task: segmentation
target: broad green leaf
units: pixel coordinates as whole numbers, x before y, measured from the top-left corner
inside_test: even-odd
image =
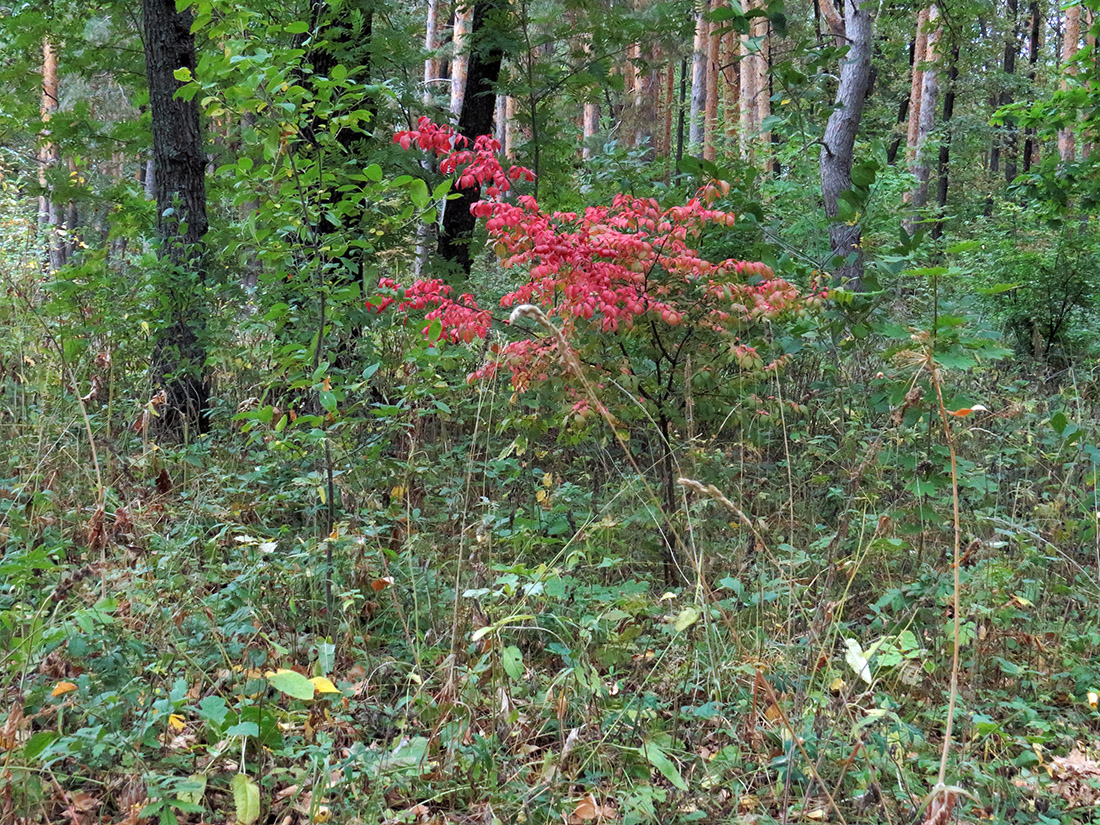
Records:
[[[226,730],[226,737],[239,736],[248,736],[259,737],[259,728],[257,722],[249,722],[242,722],[232,726]]]
[[[237,773],[231,782],[231,787],[233,795],[237,821],[243,825],[250,825],[258,820],[260,815],[260,799],[258,786],[248,775]]]
[[[207,776],[204,774],[193,774],[188,779],[186,783],[181,784],[178,790],[179,799],[194,806],[198,806],[202,804],[207,784]],[[193,812],[201,812],[202,808]]]
[[[524,670],[522,659],[522,653],[518,647],[514,646],[507,646],[501,652],[501,662],[505,671],[512,679],[517,680],[522,678]]]
[[[651,743],[646,743],[641,750],[651,765],[655,768],[671,783],[677,788],[683,791],[688,791],[688,786],[675,763],[657,746]]]
[[[24,746],[24,758],[28,760],[34,760],[39,756],[54,742],[59,738],[59,734],[55,731],[42,731],[33,735],[29,738]]]
[[[677,632],[682,632],[695,623],[699,617],[699,612],[693,607],[689,606],[682,609],[675,621],[674,628]]]
[[[287,669],[279,669],[279,670],[265,674],[270,684],[281,692],[291,697],[303,700],[310,700],[314,697],[315,685],[310,679],[295,671]]]

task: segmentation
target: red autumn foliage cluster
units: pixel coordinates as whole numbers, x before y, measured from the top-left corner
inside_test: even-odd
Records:
[[[609,205],[588,207],[582,213],[544,212],[534,198],[523,194],[512,202],[505,199],[512,181],[534,177],[523,167],[504,168],[499,161],[499,142],[479,136],[472,152],[452,129],[422,118],[417,129],[397,133],[394,140],[407,149],[415,145],[442,158],[441,172],[456,175],[460,186],[485,185],[485,198],[472,205],[473,214],[485,219],[490,241],[505,268],[522,267],[529,273],[519,288],[503,297],[501,305],[538,304],[562,329],[568,341],[587,329],[607,334],[658,323],[667,328],[689,324],[704,330],[734,334],[754,323],[804,309],[821,296],[805,297],[763,263],[729,259],[710,262],[694,246],[707,226],[733,226],[734,214],[711,207],[730,187],[719,180],[704,187],[685,204],[664,208],[654,199],[618,194]],[[440,281],[422,281],[403,290],[388,279],[382,285],[393,292],[401,310],[431,308],[428,319],[440,319],[446,339],[467,341],[487,336],[490,320],[469,294],[454,300]],[[496,350],[497,359],[472,377],[488,376],[502,363],[510,369],[517,390],[545,377],[556,345],[552,340],[527,339],[509,343]],[[754,365],[755,350],[736,341],[730,351],[745,366]]]

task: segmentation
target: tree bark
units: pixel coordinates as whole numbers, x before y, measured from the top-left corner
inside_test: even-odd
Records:
[[[424,67],[424,81],[425,85],[423,97],[425,104],[429,104],[433,99],[433,87],[440,77],[441,62],[438,51],[440,45],[439,38],[439,0],[428,0],[425,30],[425,49],[428,54]]]
[[[49,123],[59,106],[59,81],[57,52],[49,39],[44,39],[42,45],[43,56],[42,67],[42,91],[40,107],[40,116],[44,126],[39,152],[38,180],[43,191],[39,198],[39,215],[38,220],[40,231],[45,235],[48,271],[55,272],[65,264],[67,248],[62,238],[63,220],[60,209],[53,196],[49,173],[51,169],[59,165],[61,160],[59,146],[50,139]]]
[[[1020,36],[1018,0],[1007,0],[1007,6],[1010,28],[1007,34],[1003,54],[1002,67],[1006,81],[1014,76]],[[1006,183],[1011,184],[1017,175],[1018,131],[1014,124],[1010,122],[1005,124],[1002,134],[1004,158],[1004,175]],[[998,106],[1003,107],[1011,103],[1011,94],[1006,87],[999,93]],[[953,66],[951,74],[957,74],[957,69]],[[948,93],[953,95],[953,90]]]
[[[1075,5],[1065,9],[1065,21],[1062,52],[1062,76],[1061,87],[1064,91],[1069,88],[1072,80],[1077,74],[1076,57],[1080,41],[1081,6]],[[1072,163],[1075,159],[1075,128],[1070,126],[1058,132],[1058,148],[1062,163]]]
[[[737,63],[740,41],[731,30],[722,35],[722,45],[720,57],[723,93],[722,97],[723,117],[727,142],[727,151],[731,151],[738,145],[740,96],[740,71]]]
[[[1037,72],[1037,64],[1040,46],[1041,23],[1042,17],[1040,10],[1039,0],[1033,0],[1029,6],[1030,23],[1028,60],[1029,66],[1028,72],[1029,86],[1033,95]],[[1023,169],[1025,173],[1029,172],[1033,163],[1037,161],[1037,143],[1035,139],[1036,131],[1034,127],[1028,127],[1025,133],[1025,137],[1023,153]]]
[[[956,95],[956,88],[960,47],[957,42],[952,46],[948,76],[948,83],[944,98],[942,121],[944,135],[940,145],[938,159],[937,216],[931,232],[933,239],[938,239],[942,236],[944,225],[944,215],[948,198],[950,150],[952,139],[951,123]]]
[[[751,32],[741,38],[740,49],[741,58],[739,66],[740,72],[740,95],[739,102],[741,155],[743,159],[752,160],[752,142],[755,136],[757,123],[756,118],[757,74],[755,63],[757,56],[749,51],[748,42],[751,38]],[[742,13],[748,13],[752,8],[752,0],[741,0]]]
[[[493,19],[507,8],[505,0],[477,0],[473,6],[461,110],[458,115],[457,131],[472,145],[477,136],[491,134],[495,103],[495,86],[499,80],[504,54],[500,40],[492,33]],[[437,250],[441,258],[457,266],[463,278],[470,275],[473,260],[470,246],[477,221],[469,209],[481,198],[480,187],[476,185],[468,188],[456,188],[457,198],[447,202],[442,221]]]
[[[205,185],[206,158],[197,100],[176,99],[175,94],[181,83],[173,76],[177,69],[195,70],[196,60],[191,11],[176,12],[175,0],[143,0],[144,47],[151,113],[155,176],[153,184],[157,211],[157,231],[160,242],[159,255],[163,269],[161,299],[165,316],[156,334],[153,359],[154,378],[166,392],[167,400],[160,417],[164,431],[181,436],[189,426],[202,432],[208,428],[210,391],[205,369],[206,353],[202,333],[205,310],[200,293],[205,281],[202,242],[208,228]]]
[[[450,110],[453,118],[457,121],[462,111],[468,82],[467,81],[470,62],[469,49],[473,9],[466,5],[460,5],[455,11],[452,40],[453,54],[451,65],[451,89]],[[460,4],[464,0],[457,0]]]
[[[854,146],[869,88],[873,29],[870,13],[858,0],[845,0],[845,34],[851,47],[842,64],[835,105],[826,125],[819,161],[819,168],[826,216],[829,220],[830,246],[834,255],[844,260],[835,274],[838,281],[854,291],[862,291],[863,263],[860,225],[837,220],[839,196],[850,189]]]
[[[917,210],[928,204],[928,189],[930,174],[930,161],[927,150],[927,144],[935,125],[935,111],[939,91],[938,64],[939,60],[938,43],[942,33],[942,27],[939,21],[939,11],[937,6],[932,6],[929,11],[928,22],[931,29],[928,35],[925,66],[923,72],[915,156],[912,167],[916,182],[911,199],[912,206]]]
[[[910,165],[914,162],[917,149],[923,80],[923,74],[924,64],[927,59],[928,27],[929,8],[922,8],[918,14],[914,51],[914,59],[912,65],[910,95],[908,110],[909,114],[907,133],[907,158]]]
[[[693,46],[691,96],[689,136],[690,152],[697,155],[702,152],[704,145],[704,121],[707,98],[707,74],[709,39],[709,26],[706,16],[710,4],[705,0],[700,0],[696,7],[695,30]]]
[[[719,23],[711,22],[709,26],[707,56],[707,88],[704,123],[704,160],[715,161],[717,156],[718,112],[719,92],[718,88],[720,56],[720,37],[718,33]]]

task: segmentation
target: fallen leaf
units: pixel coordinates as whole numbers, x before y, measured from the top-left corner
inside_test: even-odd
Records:
[[[340,689],[335,686],[328,678],[322,676],[311,678],[309,681],[313,683],[316,692],[320,693],[337,694],[341,693]]]
[[[51,697],[57,697],[73,691],[78,690],[78,686],[72,682],[64,681],[59,681],[52,690]]]

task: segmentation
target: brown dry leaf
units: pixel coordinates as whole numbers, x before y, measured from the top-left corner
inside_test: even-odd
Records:
[[[81,791],[74,794],[70,799],[70,804],[73,809],[80,813],[85,813],[93,811],[99,808],[101,804],[100,800],[85,792]]]
[[[613,821],[618,818],[617,810],[611,803],[600,804],[591,792],[579,801],[572,813],[568,816],[567,821],[571,825],[576,825],[580,823],[594,821],[598,823]]]
[[[922,825],[947,825],[952,819],[952,814],[956,800],[956,795],[948,791],[944,791],[936,796],[932,802],[923,821]]]
[[[778,706],[773,703],[768,705],[765,711],[764,716],[767,721],[772,722],[781,719],[782,714]]]
[[[173,483],[169,474],[166,468],[162,468],[156,479],[156,485],[158,492],[164,495],[171,491]]]
[[[1054,781],[1051,786],[1052,792],[1066,801],[1070,807],[1086,807],[1100,804],[1100,762],[1090,758],[1076,748],[1067,757],[1054,757],[1046,768]]]
[[[374,592],[379,592],[394,584],[394,578],[391,576],[377,578],[371,582],[371,587]]]

